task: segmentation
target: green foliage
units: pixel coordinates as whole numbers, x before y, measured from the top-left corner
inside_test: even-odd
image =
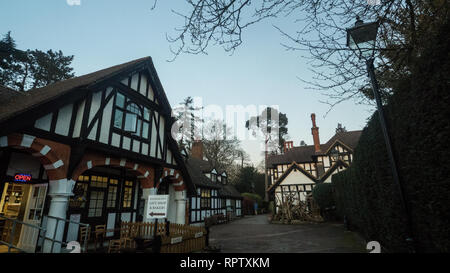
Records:
[[[450,134],[450,126],[448,120],[450,113],[450,80],[450,21],[446,19],[446,23],[430,32],[420,56],[416,59],[411,67],[411,74],[392,83],[396,90],[385,108],[388,125],[397,162],[401,182],[403,186],[406,201],[411,213],[413,236],[417,250],[423,252],[450,252],[450,214],[449,205],[450,187],[448,158]],[[405,241],[407,225],[399,196],[399,191],[393,181],[385,144],[379,122],[378,113],[374,113],[362,134],[354,154],[354,161],[349,169],[333,176],[332,180],[337,208],[341,217],[345,216],[352,227],[358,230],[369,240],[377,240],[387,249],[394,252],[408,251],[408,247]]]
[[[335,205],[335,204],[332,191],[332,187],[330,183],[318,183],[314,188],[312,192],[313,197],[314,199],[322,210],[325,209],[330,208]]]
[[[242,193],[246,192],[249,193],[253,193],[257,194],[261,197],[263,197],[265,192],[264,181],[264,174],[259,173],[256,168],[251,166],[247,166],[240,169],[236,178],[236,181],[234,181],[234,185],[237,190]]]
[[[55,51],[49,50],[46,52],[38,50],[28,50],[24,51],[17,49],[14,40],[8,32],[0,42],[0,84],[8,87],[22,91],[30,89],[43,87],[50,84],[73,77],[73,68],[70,66],[73,60],[73,56],[66,56],[60,51]]]

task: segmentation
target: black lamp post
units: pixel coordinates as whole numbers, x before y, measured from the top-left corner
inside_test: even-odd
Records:
[[[356,53],[360,59],[364,59],[366,62],[368,73],[372,84],[373,92],[377,105],[378,115],[379,113],[380,124],[383,132],[391,167],[394,181],[398,188],[401,202],[404,208],[408,227],[408,232],[406,240],[408,244],[414,249],[414,243],[411,230],[411,219],[409,210],[404,197],[404,191],[398,175],[397,166],[392,147],[389,133],[386,124],[385,117],[380,96],[378,83],[375,76],[374,69],[374,55],[379,22],[364,23],[358,16],[354,27],[347,30],[347,46],[351,48]]]
[[[333,148],[330,153],[330,155],[333,161],[337,161],[339,158],[339,153],[337,149],[335,148]]]

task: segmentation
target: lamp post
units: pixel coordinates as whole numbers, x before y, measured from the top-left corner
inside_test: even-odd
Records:
[[[391,139],[386,124],[386,122],[381,100],[378,83],[375,76],[374,67],[374,57],[376,38],[379,24],[378,20],[377,22],[364,23],[358,16],[354,27],[347,29],[347,46],[351,48],[358,56],[361,59],[365,59],[368,72],[371,82],[379,116],[381,126],[387,150],[392,172],[394,182],[398,187],[400,200],[406,215],[408,237],[406,238],[407,244],[411,246],[413,250],[415,250],[411,227],[411,218],[408,206],[405,201],[404,194],[404,190],[400,181],[397,169],[396,161],[394,155],[391,143]]]
[[[330,155],[333,161],[337,161],[339,158],[339,153],[337,149],[335,148],[333,148],[330,153]]]

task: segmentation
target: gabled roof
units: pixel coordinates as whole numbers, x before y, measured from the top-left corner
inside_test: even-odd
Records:
[[[321,182],[325,181],[338,167],[342,166],[346,168],[350,167],[349,166],[347,163],[340,159],[337,160],[333,166],[332,166],[323,174],[322,175],[318,180]]]
[[[66,96],[72,99],[77,96],[80,97],[104,82],[108,79],[125,74],[129,74],[139,70],[148,69],[151,78],[155,86],[155,92],[159,95],[160,101],[161,111],[170,117],[171,107],[158,76],[152,61],[151,57],[145,57],[117,65],[81,76],[57,82],[41,88],[34,89],[16,94],[14,90],[4,87],[0,87],[0,135],[5,135],[16,131],[26,126],[25,122],[30,122],[31,119],[25,118],[29,115],[38,115],[54,104],[61,103],[59,99]],[[169,136],[168,144],[179,167],[183,175],[186,175],[185,181],[188,185],[190,191],[195,190],[187,171],[177,145],[173,139]],[[18,122],[19,119],[24,122]]]
[[[277,186],[281,184],[282,181],[294,170],[298,170],[310,179],[311,179],[311,182],[316,183],[318,180],[312,175],[295,162],[293,162],[288,168],[282,175],[282,176],[277,179],[267,190],[267,192],[270,192],[274,190]]]
[[[208,173],[215,169],[217,173],[218,174],[222,174],[227,171],[217,168],[216,168],[211,162],[194,157],[190,156],[189,157],[189,161],[196,164],[201,170],[204,173]]]
[[[91,85],[93,85],[105,79],[113,76],[125,71],[127,69],[140,63],[151,62],[151,57],[145,57],[122,64],[114,66],[91,73],[81,76],[57,82],[41,88],[33,89],[24,93],[23,96],[15,96],[10,98],[0,109],[0,122],[2,122],[13,116],[37,107],[44,103],[55,99],[67,93],[72,90],[80,88],[87,88]],[[0,102],[4,103],[3,98]]]
[[[236,189],[233,185],[228,184],[224,185],[219,182],[214,182],[209,178],[205,174],[213,169],[208,161],[203,160],[193,157],[189,157],[185,163],[190,176],[194,185],[200,187],[205,187],[218,189],[219,196],[226,197],[241,198],[241,195]]]
[[[359,131],[352,131],[336,133],[332,138],[325,143],[325,144],[321,145],[321,150],[322,154],[323,154],[327,153],[330,148],[335,144],[333,143],[339,142],[348,148],[353,151],[356,147],[357,145],[362,132],[362,130],[357,130]]]
[[[309,162],[313,162],[313,157],[319,155],[323,155],[327,154],[330,148],[337,142],[342,144],[351,150],[354,150],[358,143],[362,130],[352,131],[337,133],[329,140],[324,144],[320,144],[321,151],[317,153],[315,151],[314,145],[310,145],[304,146],[294,147],[290,149],[283,154],[277,155],[273,155],[269,156],[267,160],[268,166],[273,166],[281,164],[290,164],[293,162],[302,163]]]
[[[214,188],[220,188],[220,184],[212,182],[208,177],[204,174],[203,169],[205,165],[204,161],[196,158],[190,157],[185,162],[186,167],[194,185],[196,186],[200,186]]]
[[[294,147],[290,149],[283,154],[277,155],[269,155],[267,159],[268,166],[274,165],[285,164],[290,164],[293,162],[302,163],[307,162],[311,162],[312,160],[312,156],[315,155],[315,149],[313,145],[307,145],[309,146],[304,146]]]

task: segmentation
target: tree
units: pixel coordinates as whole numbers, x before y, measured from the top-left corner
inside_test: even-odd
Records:
[[[288,119],[286,115],[271,107],[267,107],[259,116],[253,117],[246,121],[245,125],[247,129],[252,131],[253,135],[257,136],[256,135],[261,132],[267,145],[267,151],[276,151],[280,153],[283,151],[284,144],[285,140],[288,130],[287,126],[288,122]]]
[[[259,116],[253,117],[246,121],[246,128],[253,131],[253,134],[262,133],[264,137],[264,141],[265,147],[264,151],[265,167],[265,188],[267,189],[268,185],[267,164],[267,157],[270,150],[275,152],[279,149],[280,153],[283,151],[284,141],[285,141],[284,136],[286,136],[288,131],[287,127],[288,121],[286,114],[281,113],[277,110],[268,106]],[[265,201],[268,201],[268,195],[269,194],[265,193],[264,198]]]
[[[66,56],[60,51],[55,51],[49,50],[45,52],[38,50],[27,50],[23,51],[16,48],[16,44],[9,31],[0,42],[0,84],[10,88],[22,91],[42,87],[56,82],[74,77],[73,68],[70,66],[73,60],[74,55]]]
[[[212,120],[205,123],[203,129],[204,139],[203,137],[204,154],[208,161],[214,166],[218,168],[225,169],[229,166],[233,164],[236,160],[240,158],[241,151],[240,145],[240,141],[231,133],[231,128],[227,127],[225,123],[219,120]]]
[[[310,52],[306,57],[315,75],[312,80],[301,79],[329,97],[325,102],[332,106],[342,101],[353,98],[362,103],[373,99],[364,62],[360,61],[346,46],[346,28],[353,26],[357,16],[366,21],[380,21],[380,27],[377,42],[377,74],[384,100],[393,93],[391,81],[410,74],[411,61],[420,55],[429,33],[437,30],[437,26],[446,22],[450,4],[447,0],[432,0],[428,1],[414,0],[397,1],[393,0],[381,0],[377,3],[360,0],[326,0],[322,1],[294,0],[261,0],[257,1],[241,0],[185,0],[189,7],[187,12],[174,12],[184,19],[184,24],[175,29],[176,34],[167,38],[173,46],[174,58],[183,53],[195,54],[206,53],[210,45],[219,45],[231,53],[243,43],[242,34],[252,25],[270,19],[275,25],[277,17],[288,17],[299,26],[293,34],[275,26],[287,41],[282,44],[288,50]]]
[[[239,158],[240,162],[240,167],[243,168],[245,163],[247,163],[250,159],[250,158],[249,154],[244,151],[244,150],[240,148],[239,150],[238,148],[237,154]]]
[[[193,98],[189,96],[184,99],[182,103],[181,103],[173,109],[175,114],[176,121],[176,125],[175,132],[177,135],[174,139],[178,139],[178,144],[180,148],[185,148],[189,152],[191,148],[193,141],[202,138],[199,134],[199,127],[203,124],[204,120],[197,116],[195,112],[202,109],[202,107],[195,107]]]
[[[265,195],[264,176],[262,173],[258,172],[256,168],[252,166],[247,166],[240,169],[234,185],[237,190],[242,193],[246,192],[247,193],[257,193],[262,199]]]

